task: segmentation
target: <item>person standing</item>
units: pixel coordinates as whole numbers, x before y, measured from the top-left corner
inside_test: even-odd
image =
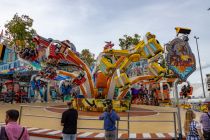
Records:
[[[200,123],[202,124],[203,130],[203,135],[206,140],[210,140],[210,104],[208,104],[208,112],[207,113],[203,113],[200,118]]]
[[[201,126],[198,122],[194,120],[196,116],[194,112],[191,110],[187,110],[186,113],[185,117],[184,130],[186,136],[186,140],[204,140],[204,138],[201,132]]]
[[[73,108],[73,104],[72,101],[70,102],[68,102],[67,105],[69,109],[64,112],[63,111],[61,122],[62,127],[63,125],[63,140],[76,140],[77,128],[77,124],[78,114],[77,110]]]
[[[6,126],[2,127],[1,126],[0,139],[3,140],[29,140],[29,135],[27,129],[18,125],[17,121],[19,117],[19,111],[17,110],[12,109],[7,111],[6,112],[6,116],[5,120]]]
[[[187,86],[185,85],[181,88],[182,96],[185,98],[187,98],[188,94],[187,96]]]
[[[108,105],[106,112],[103,113],[99,118],[100,120],[104,120],[105,137],[105,140],[116,140],[117,138],[117,133],[116,128],[115,124],[116,126],[116,121],[119,120],[120,120],[120,118],[117,114],[113,109],[112,105]]]

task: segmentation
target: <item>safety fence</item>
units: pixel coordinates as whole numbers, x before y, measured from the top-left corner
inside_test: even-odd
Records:
[[[127,113],[126,117],[121,117],[122,119],[118,120],[116,124],[117,130],[116,128],[117,134],[117,136],[119,139],[118,135],[120,131],[126,132],[127,136],[128,137],[124,139],[129,139],[133,136],[130,136],[131,132],[131,125],[134,123],[148,123],[150,126],[152,122],[153,123],[171,123],[174,133],[173,139],[177,139],[177,112],[175,111],[155,111],[158,114],[164,113],[165,114],[170,114],[172,115],[172,119],[169,118],[168,120],[150,120],[140,119],[140,116],[136,117],[132,117],[132,115],[131,114],[143,112],[141,113],[148,113],[153,112],[154,114],[154,111],[127,111],[126,113]],[[25,109],[23,108],[37,108],[44,109],[47,107],[41,106],[35,106],[25,105],[21,105],[20,108],[20,113],[19,124],[20,124],[25,121],[23,119],[24,116],[29,117],[44,118],[52,119],[56,119],[60,120],[62,118],[60,117],[53,116],[39,115],[30,114],[26,113],[26,115],[23,110]],[[79,127],[76,129],[81,130],[95,130],[100,131],[105,130],[101,128],[103,127],[98,128],[88,127]],[[97,118],[90,118],[80,117],[79,116],[78,121],[99,121],[99,119]],[[122,128],[120,127],[120,123],[127,123],[126,128]],[[60,108],[52,107],[48,107],[46,108],[60,109],[62,109]],[[61,108],[63,109],[67,109],[68,108]],[[160,124],[159,126],[161,126]],[[122,139],[121,137],[120,139]]]

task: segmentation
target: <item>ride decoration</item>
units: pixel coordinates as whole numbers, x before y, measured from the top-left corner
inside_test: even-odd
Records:
[[[27,40],[22,39],[22,40],[16,42],[17,51],[19,58],[31,65],[32,65],[35,70],[40,70],[36,77],[35,83],[39,81],[49,82],[51,80],[55,80],[63,76],[71,77],[68,86],[68,92],[62,89],[64,94],[70,94],[72,87],[80,87],[82,93],[86,100],[90,98],[94,99],[99,98],[122,101],[125,99],[128,94],[131,87],[140,81],[146,85],[156,84],[161,81],[174,82],[175,78],[179,77],[184,80],[193,72],[195,63],[194,55],[192,53],[189,47],[186,36],[177,38],[168,44],[167,49],[169,52],[166,59],[168,65],[164,66],[161,62],[161,59],[165,59],[163,54],[164,50],[154,34],[148,32],[142,40],[138,39],[136,43],[129,46],[122,50],[117,50],[113,49],[114,45],[111,41],[105,44],[103,52],[99,54],[97,61],[92,70],[80,59],[75,47],[69,40],[60,41],[49,38],[48,39],[34,33],[31,40],[33,43],[33,47],[27,44]],[[147,74],[141,75],[134,77],[129,76],[126,72],[129,71],[129,66],[134,63],[138,62],[143,60],[146,61],[147,65],[145,69],[148,70]],[[155,88],[161,87],[159,91],[156,91],[157,95],[157,100],[164,100],[168,99],[169,91],[165,94],[162,88],[164,84],[158,84]],[[60,68],[64,65],[67,66],[73,66],[79,69],[77,71],[68,72]],[[175,55],[177,55],[181,63],[174,60]],[[88,102],[91,106],[95,103],[92,102]],[[99,81],[101,77],[104,81]],[[181,51],[183,48],[184,52]]]
[[[46,79],[43,78],[39,75],[36,74],[32,76],[31,79],[30,83],[31,87],[30,95],[32,99],[31,101],[33,102],[37,102],[35,101],[40,100],[42,102],[47,101],[46,97],[45,99],[46,95],[46,89],[48,80],[47,82]]]
[[[107,85],[108,89],[106,94],[111,94],[107,97],[111,99],[113,98],[114,88],[115,86],[120,89],[120,92],[117,98],[117,99],[121,99],[125,96],[127,92],[123,92],[129,89],[131,84],[133,84],[126,72],[126,71],[130,64],[141,61],[142,60],[146,60],[148,63],[148,68],[150,72],[149,75],[154,76],[153,78],[157,78],[156,80],[160,79],[160,78],[165,76],[166,72],[166,69],[161,66],[158,62],[160,58],[161,56],[162,58],[163,49],[159,43],[160,42],[156,40],[156,36],[148,32],[145,36],[145,40],[140,40],[137,44],[132,47],[128,47],[131,49],[117,50],[113,49],[114,44],[110,42],[106,42],[106,44],[104,48],[104,51],[98,56],[100,56],[98,60],[99,63],[96,63],[98,70],[100,70],[104,75],[109,77],[110,85]],[[150,79],[145,79],[146,77],[142,79],[144,79],[144,80],[148,80]]]
[[[22,51],[20,51],[19,56],[23,59],[28,61],[36,68],[41,68],[39,74],[37,74],[43,78],[50,80],[55,80],[57,76],[62,75],[68,76],[69,75],[67,74],[72,75],[67,72],[62,72],[62,70],[58,69],[63,65],[74,65],[74,67],[79,67],[77,68],[81,70],[77,76],[74,76],[75,80],[72,80],[73,84],[79,86],[86,82],[86,75],[86,74],[90,72],[87,70],[87,66],[78,58],[78,53],[77,53],[74,45],[68,41],[66,40],[61,42],[57,40],[49,39],[44,38],[38,35],[36,35],[33,39],[34,43],[38,46],[35,49],[37,53],[34,54],[32,59],[25,59],[28,57],[29,53],[22,53]],[[30,48],[24,48],[25,52],[31,52]],[[84,67],[82,69],[81,65],[81,63]],[[90,98],[94,95],[89,95]],[[84,68],[86,69],[86,72],[82,72],[85,71]],[[74,54],[75,55],[70,55],[70,54]],[[87,91],[90,93],[88,89]],[[90,77],[87,77],[88,78],[90,79]]]
[[[15,101],[18,103],[23,103],[30,102],[30,101],[27,94],[24,90],[21,89],[21,85],[17,82],[10,80],[8,80],[4,82],[4,87],[5,87],[2,93],[3,99],[4,102],[9,103],[9,102],[13,103]]]
[[[66,101],[71,100],[69,99],[73,98],[73,96],[71,92],[73,87],[73,85],[72,85],[70,80],[63,80],[65,81],[61,81],[60,85],[59,88],[60,86],[60,91],[63,96],[63,100]]]
[[[188,42],[189,41],[188,34],[189,34],[191,30],[189,29],[183,29],[177,27],[176,29],[177,31],[177,37],[171,41],[167,44],[166,43],[166,48],[168,52],[167,56],[166,57],[167,64],[169,69],[173,71],[182,81],[186,81],[186,80],[196,69],[196,62],[194,54],[192,52]],[[180,34],[184,34],[182,36],[178,36],[178,34]]]
[[[120,112],[124,112],[128,110],[129,110],[130,105],[130,101],[128,100],[113,100],[103,99],[87,98],[74,98],[73,101],[73,107],[79,110],[84,111],[92,111],[101,112],[105,111],[105,110],[109,104],[113,104],[112,105],[115,110],[115,111]]]

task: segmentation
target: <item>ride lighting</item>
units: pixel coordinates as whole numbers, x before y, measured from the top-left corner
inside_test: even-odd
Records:
[[[185,34],[186,35],[190,34],[191,30],[192,29],[187,28],[177,27],[175,27],[176,33],[177,31],[177,36],[180,34]]]

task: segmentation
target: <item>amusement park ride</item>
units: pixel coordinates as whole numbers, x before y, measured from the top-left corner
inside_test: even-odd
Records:
[[[175,39],[166,44],[166,49],[165,51],[157,39],[155,35],[149,32],[145,35],[144,40],[140,40],[138,44],[129,48],[131,49],[123,50],[117,50],[113,49],[114,45],[112,42],[106,42],[104,49],[99,55],[95,63],[93,70],[91,71],[89,67],[80,59],[79,54],[76,50],[75,46],[68,40],[62,41],[50,39],[47,39],[38,35],[33,37],[33,41],[36,45],[35,49],[30,47],[18,50],[17,52],[21,60],[31,65],[34,69],[39,70],[38,74],[33,76],[32,81],[37,82],[36,79],[41,79],[45,81],[55,80],[59,76],[67,76],[71,78],[60,82],[60,88],[66,82],[69,84],[65,84],[70,88],[67,91],[75,87],[79,87],[84,98],[81,100],[75,99],[76,105],[77,103],[84,104],[88,104],[94,107],[102,105],[103,107],[104,100],[111,100],[116,104],[115,108],[126,104],[125,108],[118,111],[123,111],[129,109],[129,102],[126,97],[133,85],[140,84],[147,88],[150,91],[154,91],[154,97],[158,103],[170,103],[170,92],[174,81],[178,78],[185,82],[187,78],[195,69],[195,58],[188,43],[188,35],[191,30],[183,28],[176,28],[177,34]],[[147,73],[133,77],[128,76],[126,72],[131,64],[141,61],[147,61]],[[76,67],[76,71],[70,72],[61,70],[63,65],[70,65]],[[28,43],[26,42],[18,42],[17,40],[16,46],[21,49],[21,43]],[[186,96],[192,95],[192,87],[190,87],[190,91],[187,91]],[[166,64],[160,62],[164,59],[166,59]]]

